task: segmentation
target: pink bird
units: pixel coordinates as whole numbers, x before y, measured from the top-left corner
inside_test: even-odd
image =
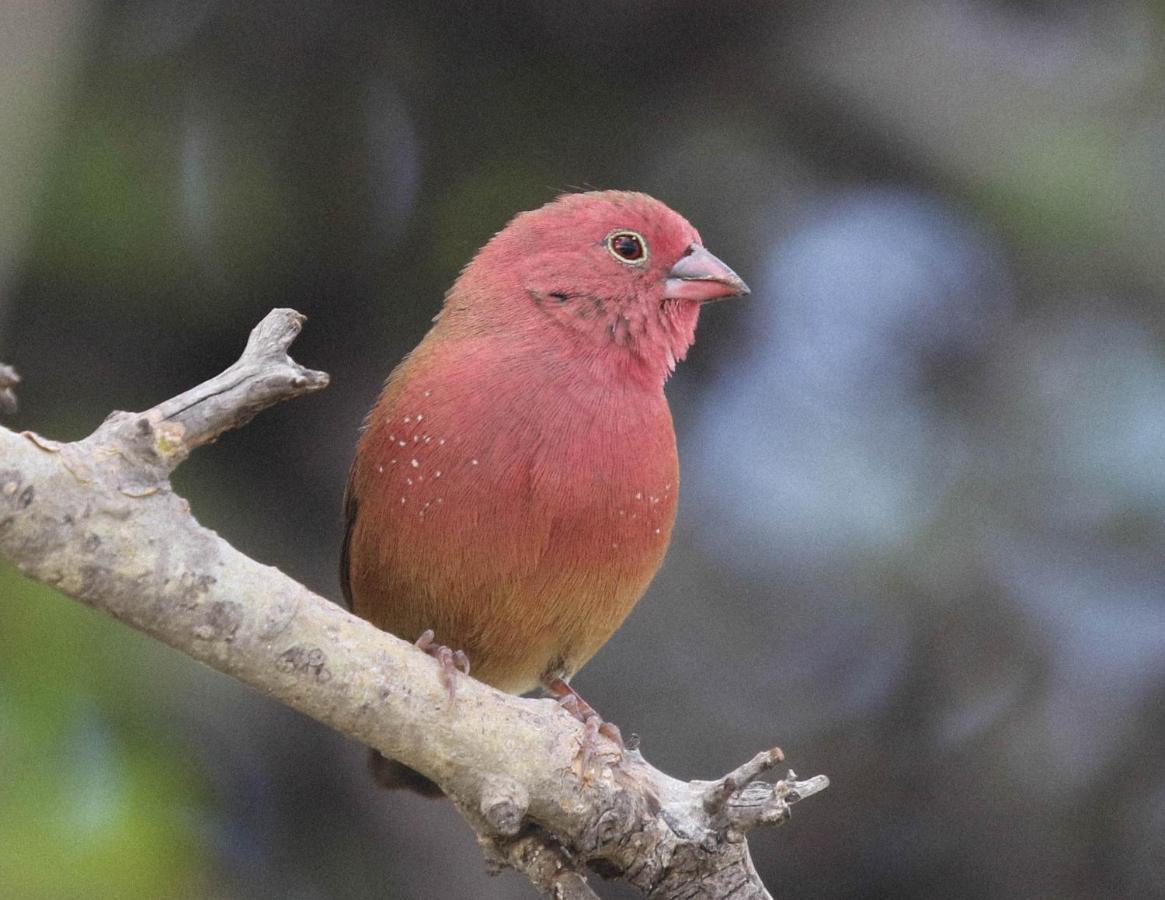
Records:
[[[519,214],[480,250],[447,293],[443,308],[421,343],[394,369],[365,423],[348,484],[341,579],[352,610],[381,628],[418,643],[442,659],[452,686],[452,666],[473,664],[475,677],[504,691],[522,693],[541,687],[566,700],[593,732],[599,721],[569,686],[569,680],[612,635],[647,588],[663,559],[674,524],[679,478],[675,435],[663,385],[693,342],[699,311],[705,301],[749,293],[742,279],[704,248],[696,228],[664,204],[642,193],[607,191],[565,195],[534,211]]]

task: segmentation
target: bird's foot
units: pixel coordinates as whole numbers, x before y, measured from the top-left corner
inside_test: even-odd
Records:
[[[470,673],[470,665],[468,657],[462,650],[454,650],[447,646],[436,642],[433,629],[426,629],[415,642],[416,647],[437,660],[441,667],[441,676],[449,695],[450,701],[455,700],[456,688],[456,677],[458,670],[468,677]]]
[[[550,693],[555,696],[561,706],[584,724],[584,730],[580,745],[579,757],[581,773],[586,776],[591,758],[598,748],[598,739],[601,734],[616,745],[622,758],[623,751],[628,749],[617,726],[613,722],[604,721],[592,706],[588,703],[561,677],[546,680],[545,687]]]

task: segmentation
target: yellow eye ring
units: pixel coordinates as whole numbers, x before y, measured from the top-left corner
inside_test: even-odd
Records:
[[[625,264],[638,265],[644,265],[648,258],[647,242],[639,233],[629,230],[622,229],[611,232],[605,239],[607,249],[616,259]]]

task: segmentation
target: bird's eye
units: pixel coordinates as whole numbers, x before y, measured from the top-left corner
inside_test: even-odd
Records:
[[[609,235],[606,242],[608,249],[615,257],[624,262],[637,263],[645,260],[647,254],[645,241],[638,233],[627,231],[618,231]]]

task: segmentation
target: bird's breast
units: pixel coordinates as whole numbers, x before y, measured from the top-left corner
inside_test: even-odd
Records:
[[[679,487],[672,419],[662,394],[573,380],[568,367],[540,366],[519,359],[497,369],[464,353],[454,367],[421,363],[389,384],[363,434],[354,484],[359,510],[352,540],[352,577],[355,611],[403,637],[432,626],[442,641],[466,648],[483,678],[513,689],[528,689],[541,673],[534,670],[559,657],[568,671],[582,664],[621,622],[657,570],[670,538]]]
[[[653,553],[670,535],[678,486],[675,441],[669,412],[663,397],[644,397],[638,392],[584,390],[549,379],[533,383],[524,378],[450,384],[421,374],[376,410],[363,439],[369,464],[362,473],[362,497],[374,496],[403,540],[425,532],[441,536],[463,554],[487,553],[500,563],[557,552],[564,567],[584,566],[590,556],[603,565],[634,565],[636,553]]]

